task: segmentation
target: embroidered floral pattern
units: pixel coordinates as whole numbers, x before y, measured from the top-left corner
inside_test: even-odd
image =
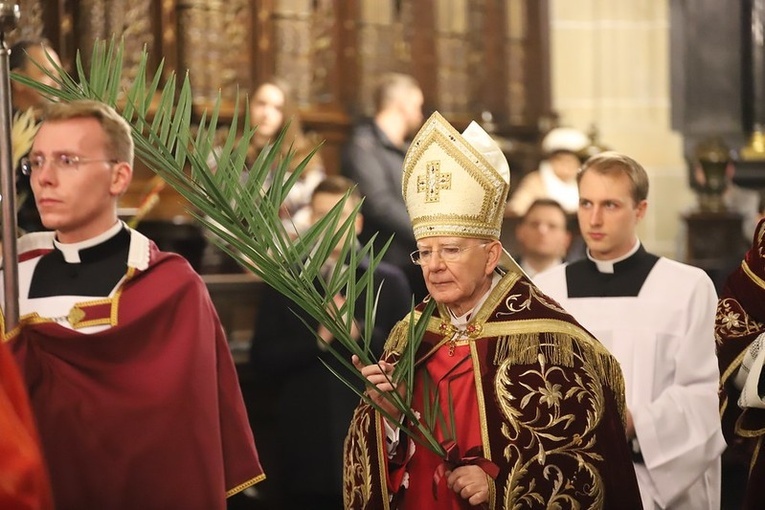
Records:
[[[604,415],[604,394],[595,372],[581,356],[577,355],[577,365],[581,364],[582,370],[572,370],[549,364],[545,356],[540,353],[538,366],[519,372],[510,359],[499,367],[495,385],[501,410],[507,420],[502,427],[502,434],[508,440],[502,454],[512,467],[506,482],[502,508],[527,508],[543,506],[547,508],[602,508],[604,501],[603,481],[598,469],[603,460],[595,448],[595,429]],[[550,412],[539,412],[547,408]]]
[[[560,313],[566,313],[564,309],[554,300],[542,292],[534,285],[530,281],[522,280],[518,285],[527,287],[528,293],[524,292],[510,294],[505,300],[505,306],[510,312],[497,312],[498,317],[511,315],[526,310],[530,310],[533,303],[541,304],[545,307]]]
[[[718,345],[722,343],[725,338],[733,338],[745,336],[754,333],[759,332],[765,329],[765,325],[749,316],[738,301],[732,298],[724,298],[718,304],[715,322],[715,337]]]
[[[367,437],[373,437],[366,433],[372,424],[370,419],[374,414],[369,405],[361,405],[355,410],[345,444],[345,458],[352,461],[344,463],[344,470],[343,479],[345,487],[344,494],[344,508],[363,508],[370,502],[372,490],[372,468]]]
[[[560,401],[562,397],[560,384],[553,384],[548,381],[545,381],[545,388],[540,388],[539,391],[541,395],[540,399],[540,403],[547,404],[548,408],[555,407],[559,407]]]

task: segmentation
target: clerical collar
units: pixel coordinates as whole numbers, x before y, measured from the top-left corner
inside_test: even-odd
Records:
[[[487,299],[491,292],[496,286],[501,279],[501,275],[494,273],[492,278],[492,282],[490,287],[482,297],[478,301],[474,307],[460,316],[455,316],[451,309],[447,307],[449,312],[452,325],[456,327],[459,330],[463,330],[470,321],[475,311],[480,309],[481,307]]]
[[[62,255],[65,261],[70,264],[82,262],[82,256],[88,256],[86,254],[89,249],[99,245],[115,237],[119,232],[123,230],[124,226],[123,222],[119,221],[115,225],[101,234],[89,239],[75,243],[62,243],[54,238],[54,246]]]
[[[641,243],[637,238],[635,244],[629,252],[619,257],[609,260],[602,260],[594,259],[591,254],[589,248],[586,251],[587,258],[594,263],[599,272],[613,274],[615,266],[618,263],[628,259],[634,255],[640,249]]]

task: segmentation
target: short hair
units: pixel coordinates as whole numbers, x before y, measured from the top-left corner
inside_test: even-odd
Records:
[[[408,93],[414,90],[421,90],[420,86],[416,79],[409,75],[401,73],[385,73],[379,79],[373,93],[373,99],[376,113],[378,113],[386,108],[403,94]]]
[[[30,61],[28,53],[28,49],[32,47],[41,46],[45,49],[51,48],[50,42],[46,39],[25,39],[17,42],[10,48],[9,64],[9,68],[11,71],[16,70],[22,70],[26,68]]]
[[[341,175],[329,175],[320,182],[312,192],[312,198],[321,193],[337,195],[343,195],[350,191],[351,192],[349,197],[353,204],[358,204],[362,199],[355,182]]]
[[[591,170],[600,174],[608,174],[621,173],[625,175],[630,179],[632,186],[632,196],[636,204],[647,199],[649,188],[649,180],[645,169],[638,162],[626,155],[613,151],[607,151],[595,155],[586,160],[577,175],[577,184],[579,184],[584,174]]]
[[[568,228],[568,214],[562,206],[557,200],[550,198],[539,198],[534,200],[528,208],[526,212],[521,219],[521,223],[525,222],[530,214],[535,208],[544,207],[551,207],[556,209],[560,211],[563,216],[564,220],[564,225],[567,230]]]
[[[76,101],[52,103],[46,106],[42,122],[53,122],[84,118],[92,118],[98,121],[106,135],[107,141],[107,149],[109,156],[128,163],[132,166],[134,157],[134,144],[131,133],[131,127],[125,119],[111,107],[102,102],[90,100],[74,100]]]

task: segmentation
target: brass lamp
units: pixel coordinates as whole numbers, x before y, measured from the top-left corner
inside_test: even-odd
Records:
[[[765,127],[760,124],[755,124],[747,145],[741,148],[740,153],[741,159],[749,161],[750,160],[765,160]]]
[[[724,203],[723,195],[728,183],[728,173],[732,160],[730,149],[720,137],[713,137],[699,143],[696,149],[695,157],[697,164],[694,169],[694,176],[698,185],[699,203],[700,209],[705,212],[723,212],[727,209]]]

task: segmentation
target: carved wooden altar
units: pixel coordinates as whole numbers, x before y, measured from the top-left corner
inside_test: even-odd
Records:
[[[72,67],[77,49],[87,58],[96,38],[124,37],[128,67],[136,65],[141,49],[146,46],[154,64],[164,59],[166,72],[189,73],[198,112],[211,105],[219,90],[224,98],[224,112],[230,115],[238,106],[235,98],[251,91],[258,82],[277,74],[293,84],[305,126],[326,141],[321,153],[330,173],[337,170],[340,149],[355,118],[372,112],[371,92],[378,75],[389,70],[411,73],[421,83],[426,100],[425,111],[439,110],[460,128],[486,111],[491,112],[498,134],[535,140],[539,118],[550,114],[550,98],[547,15],[547,0],[83,0],[21,0],[22,24],[9,40],[46,36],[59,53],[65,66]],[[166,198],[173,191],[165,190],[154,215],[165,219],[183,213],[183,205]],[[132,195],[126,201],[137,200],[152,173],[137,168]]]

